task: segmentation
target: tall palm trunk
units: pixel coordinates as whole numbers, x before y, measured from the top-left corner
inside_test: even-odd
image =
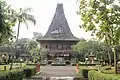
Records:
[[[20,24],[21,22],[19,21],[18,25],[18,29],[16,41],[17,43],[19,36]]]
[[[12,70],[13,64],[15,60],[14,56],[16,56],[17,50],[17,46],[15,44],[15,54],[11,57],[13,57],[10,67],[10,70]],[[18,41],[19,36],[20,24],[21,22],[19,20],[18,27],[17,33],[16,44]]]

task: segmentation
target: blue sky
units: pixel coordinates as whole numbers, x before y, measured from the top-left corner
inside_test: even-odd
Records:
[[[77,15],[76,11],[78,11],[79,5],[79,3],[76,3],[76,0],[6,0],[8,4],[10,4],[15,10],[19,10],[19,8],[28,8],[28,7],[33,9],[33,12],[32,13],[35,17],[36,21],[36,25],[34,26],[33,24],[29,23],[28,22],[29,26],[29,28],[28,30],[24,24],[22,24],[20,30],[20,34],[19,38],[32,38],[33,36],[33,32],[39,32],[43,34],[41,35],[44,35],[48,29],[49,26],[51,22],[54,15],[57,4],[58,3],[63,3],[64,10],[65,14],[66,17],[71,30],[74,36],[79,37],[77,38],[81,38],[81,37],[86,39],[90,39],[91,38],[90,33],[87,32],[87,33],[82,29],[79,28],[79,27],[81,20],[80,22],[80,17],[81,16]],[[18,31],[16,30],[17,28],[17,23],[16,26],[14,28],[15,31]]]

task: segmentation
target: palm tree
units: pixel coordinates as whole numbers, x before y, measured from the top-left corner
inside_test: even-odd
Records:
[[[28,28],[27,20],[28,21],[29,21],[33,23],[34,23],[35,26],[36,22],[36,21],[33,15],[32,15],[27,12],[31,12],[32,9],[30,8],[22,9],[21,7],[20,10],[18,13],[14,11],[11,11],[14,13],[13,17],[14,15],[14,20],[18,22],[18,28],[17,32],[16,43],[18,40],[19,36],[19,32],[21,23],[25,23],[27,28]],[[10,70],[12,70],[13,60],[10,67]],[[16,46],[15,47],[16,49]]]

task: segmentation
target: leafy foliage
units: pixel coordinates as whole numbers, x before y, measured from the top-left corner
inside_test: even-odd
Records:
[[[81,16],[81,20],[82,18],[83,23],[81,27],[85,29],[87,31],[92,31],[92,33],[96,35],[100,40],[102,40],[113,47],[112,50],[112,51],[114,54],[114,59],[115,73],[116,71],[116,52],[115,47],[119,44],[120,40],[120,7],[118,3],[118,5],[114,2],[117,0],[80,0],[80,8],[79,13]]]
[[[36,21],[33,15],[32,15],[27,12],[31,12],[31,8],[29,8],[23,9],[21,7],[19,12],[14,12],[13,16],[14,14],[14,20],[18,22],[18,29],[17,33],[16,42],[18,41],[19,33],[19,31],[21,23],[25,23],[28,29],[28,26],[27,21],[30,21],[34,23],[35,26],[36,22]]]
[[[37,32],[33,32],[34,36],[33,39],[37,40],[35,39],[41,39],[43,37],[41,33]]]
[[[0,1],[0,43],[1,45],[5,44],[9,42],[9,39],[12,39],[13,35],[12,37],[13,31],[12,30],[12,26],[14,26],[16,22],[13,17],[13,14],[14,10],[10,8],[10,4],[9,6],[5,1],[1,0]]]
[[[25,77],[30,77],[36,74],[37,72],[36,73],[36,68],[34,67],[30,67],[32,68],[24,68],[23,70]]]
[[[0,74],[0,80],[22,80],[24,76],[24,74],[22,70],[14,70],[10,71],[1,71]]]
[[[16,55],[19,56],[21,52],[22,53],[27,53],[25,52],[29,53],[30,53],[30,54],[34,59],[38,59],[41,57],[39,55],[40,51],[40,47],[37,45],[39,45],[38,42],[27,38],[22,38],[20,39],[19,39],[15,45],[16,45],[17,49],[18,50]]]
[[[95,33],[96,35],[99,39],[106,41],[109,44],[117,45],[119,43],[120,35],[119,36],[120,30],[119,24],[120,22],[120,6],[116,5],[114,0],[81,0],[80,3],[81,3],[80,8],[79,14],[83,17],[81,18],[83,22],[82,27],[83,28],[87,31],[92,31],[94,35]]]
[[[27,38],[21,38],[21,40],[20,38],[16,44],[17,48],[21,50],[23,52],[31,52],[31,54],[36,51],[33,51],[38,49],[38,45],[37,41],[31,40]]]
[[[109,46],[105,45],[107,44],[101,43],[98,41],[93,41],[91,40],[87,41],[83,40],[77,43],[77,44],[73,46],[73,50],[80,52],[80,53],[86,55],[84,56],[88,56],[91,52],[94,52],[94,56],[95,54],[97,58],[100,59],[101,59],[101,57],[105,59],[106,59],[107,55],[106,53],[108,52],[107,47]]]

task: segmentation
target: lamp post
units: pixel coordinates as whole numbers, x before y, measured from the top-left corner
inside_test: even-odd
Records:
[[[86,61],[89,59],[86,57],[85,60]]]
[[[95,56],[92,51],[89,56],[90,60],[90,63],[93,64],[94,62],[94,58]]]
[[[86,56],[85,60],[85,64],[87,68],[87,63],[88,59]]]
[[[22,69],[22,63],[23,59],[21,57],[20,62],[20,66]]]

